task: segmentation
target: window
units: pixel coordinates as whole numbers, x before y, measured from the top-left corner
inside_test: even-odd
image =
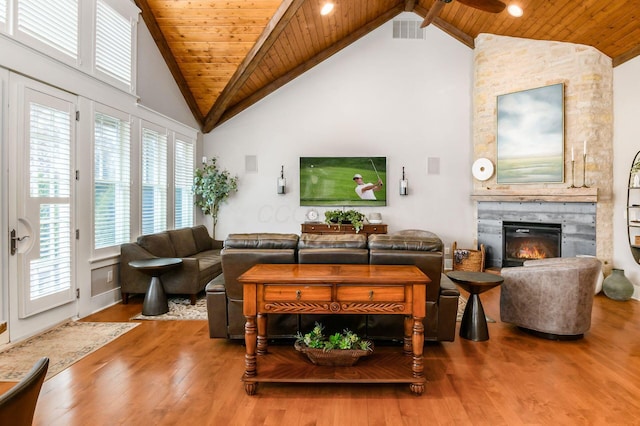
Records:
[[[166,134],[161,134],[157,131],[143,127],[142,134],[142,234],[149,234],[159,232],[167,229],[167,139]]]
[[[71,119],[69,111],[33,101],[29,103],[29,204],[32,214],[36,215],[39,226],[37,234],[39,245],[32,251],[38,254],[29,261],[29,274],[30,280],[27,306],[31,301],[58,294],[66,294],[71,286],[71,265],[72,261],[71,226],[72,221],[70,203],[72,191],[72,184],[70,171],[72,162],[71,145]]]
[[[69,57],[76,60],[78,56],[78,32],[79,24],[78,20],[79,12],[78,0],[17,0],[17,31],[44,44]]]
[[[96,31],[95,64],[96,70],[105,74],[130,87],[131,83],[132,69],[132,31],[130,21],[108,5],[102,0],[97,0],[96,19]]]
[[[0,30],[5,30],[7,21],[7,0],[0,0]]]
[[[96,112],[94,126],[94,246],[95,250],[119,245],[129,241],[130,235],[130,124],[126,117],[117,117],[100,112]]]
[[[192,191],[193,177],[194,153],[194,147],[193,143],[183,141],[176,137],[175,144],[174,174],[175,196],[175,228],[189,227],[193,225],[193,195]]]

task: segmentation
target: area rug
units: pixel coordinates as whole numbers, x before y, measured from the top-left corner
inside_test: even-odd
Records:
[[[168,302],[170,311],[162,315],[150,316],[139,314],[131,318],[133,320],[207,320],[207,312],[206,299],[205,296],[198,298],[195,305],[190,305],[190,298],[178,297],[169,297]]]
[[[457,322],[461,322],[467,302],[467,299],[462,296],[460,296],[458,302],[457,319],[456,317]],[[491,318],[487,316],[485,316],[488,323],[495,323],[496,321]]]
[[[0,351],[0,381],[18,381],[24,377],[40,357],[47,356],[50,360],[46,380],[52,377],[86,356],[131,330],[139,324],[133,323],[121,323],[68,321],[56,327],[17,343]]]

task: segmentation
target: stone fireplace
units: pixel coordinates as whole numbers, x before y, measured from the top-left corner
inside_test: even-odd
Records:
[[[519,266],[527,257],[526,250],[537,249],[538,254],[530,254],[528,258],[541,257],[572,257],[578,255],[597,255],[596,227],[596,202],[531,202],[479,201],[477,205],[478,223],[478,243],[486,246],[486,267]],[[531,238],[533,228],[538,228],[535,236]],[[512,237],[513,241],[507,241],[505,237]],[[522,245],[528,242],[529,248]],[[506,224],[508,232],[504,232]]]
[[[506,267],[511,266],[520,266],[527,260],[561,257],[561,244],[562,226],[558,223],[543,223],[515,222],[503,221],[502,228],[503,232],[502,266]]]
[[[473,132],[474,150],[472,160],[487,158],[493,162],[498,172],[500,166],[497,160],[497,115],[496,100],[499,95],[563,82],[565,86],[564,101],[564,183],[505,184],[497,182],[497,172],[486,181],[475,180],[471,199],[477,203],[477,240],[488,248],[488,266],[502,267],[502,221],[510,221],[559,223],[561,227],[561,256],[567,257],[579,254],[594,255],[604,263],[605,272],[610,269],[613,256],[613,73],[610,58],[592,47],[576,44],[498,36],[490,34],[480,34],[475,40],[474,59]],[[584,141],[588,145],[587,156],[580,155],[572,162],[571,151],[575,150],[582,155]]]

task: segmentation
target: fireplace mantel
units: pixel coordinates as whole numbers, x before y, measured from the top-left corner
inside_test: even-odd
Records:
[[[485,189],[475,190],[471,195],[471,199],[475,201],[504,201],[527,202],[584,202],[595,203],[598,199],[598,188],[585,188],[579,187],[577,188],[549,188],[527,189]]]

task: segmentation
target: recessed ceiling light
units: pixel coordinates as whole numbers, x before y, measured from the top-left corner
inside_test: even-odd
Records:
[[[327,3],[325,3],[320,12],[323,16],[328,14],[333,10],[334,6],[334,4],[329,2]]]
[[[511,5],[509,5],[507,9],[509,14],[515,17],[521,17],[523,14],[523,10],[520,6],[513,4]]]

